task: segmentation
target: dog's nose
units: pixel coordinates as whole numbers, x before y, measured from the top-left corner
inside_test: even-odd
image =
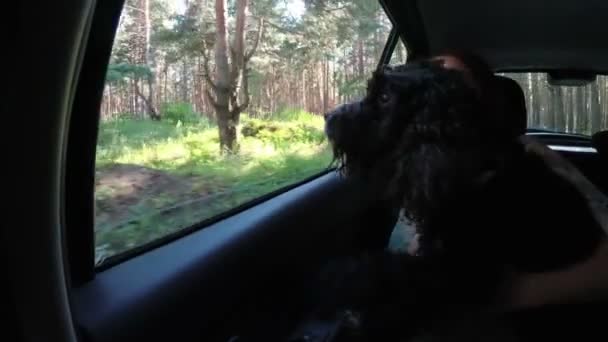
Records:
[[[327,113],[324,115],[325,123],[325,127],[328,129],[336,125],[336,118],[338,115],[333,111],[331,112]]]
[[[338,107],[338,108],[324,114],[324,117],[326,125],[330,125],[330,123],[335,121],[337,116],[339,116],[340,113],[342,109],[342,107]]]
[[[329,112],[324,114],[325,119],[326,121],[334,117],[343,113],[352,111],[353,109],[353,104],[347,103],[348,104],[344,104],[340,105]]]
[[[333,110],[324,114],[324,117],[327,124],[332,121],[336,121],[336,118],[346,116],[351,118],[356,115],[362,111],[362,103],[359,101],[356,102],[343,104],[337,107]]]
[[[323,114],[326,122],[330,120],[344,110],[344,105],[342,105],[337,107],[333,110]]]

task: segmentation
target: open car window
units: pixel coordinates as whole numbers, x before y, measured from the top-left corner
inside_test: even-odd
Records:
[[[591,135],[599,131],[608,129],[608,76],[597,76],[596,80],[584,86],[569,86],[553,85],[548,82],[546,73],[503,73],[502,75],[513,79],[519,83],[525,93],[528,116],[528,128],[586,135]]]
[[[325,141],[322,114],[336,105],[364,94],[368,74],[377,66],[392,25],[376,0],[322,2],[295,0],[272,2],[265,1],[231,2],[218,12],[225,13],[224,21],[218,20],[214,1],[152,0],[146,1],[126,0],[106,77],[96,158],[95,211],[96,264],[100,264],[113,257],[162,238],[208,222],[245,204],[322,172],[331,165],[331,153]],[[406,51],[400,41],[395,56],[401,62],[405,61]],[[223,21],[226,30],[218,29]]]

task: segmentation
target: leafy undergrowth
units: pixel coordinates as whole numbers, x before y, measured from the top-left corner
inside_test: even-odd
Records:
[[[96,241],[98,261],[200,222],[255,198],[325,170],[331,162],[331,154],[324,139],[322,118],[308,113],[294,111],[263,120],[243,117],[241,121],[238,154],[220,155],[217,127],[204,120],[177,121],[119,120],[101,123],[97,155],[96,200]]]

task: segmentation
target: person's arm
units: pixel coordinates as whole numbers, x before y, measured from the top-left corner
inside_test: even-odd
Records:
[[[554,151],[545,145],[530,137],[522,135],[519,139],[524,146],[526,153],[532,154],[541,158],[550,169],[558,175],[571,183],[587,198],[589,205],[605,233],[608,235],[608,197],[604,194],[591,182],[571,163]]]
[[[550,272],[530,274],[519,274],[514,276],[508,290],[507,297],[502,300],[507,310],[536,307],[545,305],[574,303],[608,299],[608,244],[604,241],[600,245],[595,254],[584,262],[563,270]]]
[[[545,305],[608,299],[608,243],[605,238],[600,244],[593,256],[583,262],[571,267],[557,271],[529,274],[515,274],[507,286],[505,297],[501,301],[507,310],[534,307]],[[525,145],[526,151],[539,157],[557,174],[571,183],[586,197],[594,215],[608,237],[608,198],[600,191],[573,165],[545,145],[527,137],[521,137],[521,141]]]

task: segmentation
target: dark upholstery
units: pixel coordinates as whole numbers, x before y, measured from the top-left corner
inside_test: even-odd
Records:
[[[595,133],[592,137],[592,145],[598,152],[599,157],[594,169],[595,172],[590,178],[599,188],[604,194],[608,195],[608,130]]]
[[[496,86],[498,93],[496,97],[497,109],[504,109],[500,112],[505,116],[502,119],[506,129],[508,130],[510,135],[517,136],[525,134],[527,126],[527,115],[525,95],[519,84],[515,81],[507,77],[499,76],[495,76],[496,82]]]
[[[603,131],[595,133],[592,137],[592,143],[595,149],[602,155],[605,160],[608,159],[608,131]]]

